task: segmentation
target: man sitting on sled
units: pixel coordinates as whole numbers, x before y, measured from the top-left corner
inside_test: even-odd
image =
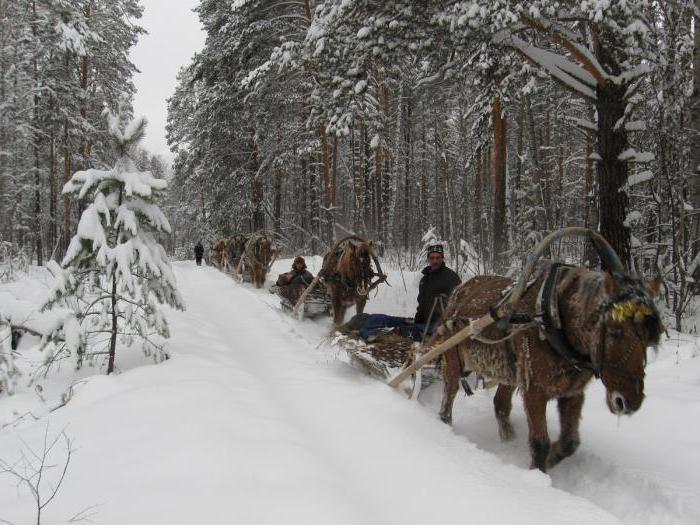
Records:
[[[442,245],[432,245],[428,247],[427,256],[428,265],[422,271],[423,276],[419,285],[418,306],[415,316],[412,320],[400,317],[389,316],[381,314],[369,315],[364,318],[358,334],[364,339],[371,339],[373,335],[391,328],[397,333],[406,337],[411,337],[416,340],[421,340],[426,335],[431,334],[433,329],[441,318],[443,311],[452,292],[462,282],[457,273],[447,267],[444,261],[444,250]]]
[[[297,301],[305,289],[313,281],[313,276],[308,270],[304,258],[298,255],[293,261],[292,267],[291,271],[279,275],[276,284],[270,291],[278,294],[289,301],[293,306]]]

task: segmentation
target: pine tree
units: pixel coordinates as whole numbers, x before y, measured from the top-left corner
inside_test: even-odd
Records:
[[[175,278],[165,252],[157,239],[158,233],[171,233],[169,222],[155,202],[166,191],[167,181],[153,177],[149,171],[140,172],[134,161],[138,145],[144,135],[146,123],[145,118],[127,122],[128,105],[123,100],[117,114],[107,113],[109,138],[117,159],[112,170],[92,169],[76,172],[63,189],[64,194],[75,195],[87,205],[78,224],[77,233],[72,239],[45,308],[49,308],[60,302],[72,304],[80,327],[80,337],[86,346],[91,345],[90,336],[109,335],[105,350],[109,357],[107,374],[114,372],[117,339],[129,346],[135,337],[140,339],[147,354],[154,350],[159,357],[162,349],[153,339],[153,335],[169,338],[169,327],[159,305],[165,304],[178,309],[184,309],[184,304],[177,290]],[[76,339],[66,332],[66,339]]]

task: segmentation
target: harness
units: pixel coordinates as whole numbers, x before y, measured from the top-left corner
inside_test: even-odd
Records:
[[[573,267],[562,263],[553,263],[540,290],[538,298],[538,315],[536,319],[542,335],[561,358],[578,371],[589,370],[593,372],[596,377],[600,377],[600,363],[593,363],[602,359],[592,359],[590,355],[581,354],[570,342],[563,327],[557,296],[557,287],[563,275]],[[602,353],[597,350],[596,354],[602,357]]]
[[[633,350],[631,346],[617,363],[604,362],[605,338],[608,331],[603,319],[613,307],[627,296],[623,294],[615,300],[602,304],[598,313],[598,320],[600,326],[598,342],[589,355],[581,353],[572,345],[565,331],[557,295],[557,288],[562,279],[574,266],[561,263],[552,263],[539,291],[536,304],[537,312],[534,316],[526,313],[513,313],[500,317],[496,314],[498,308],[491,308],[491,314],[497,326],[505,335],[499,339],[492,339],[479,335],[472,336],[472,339],[488,345],[500,344],[508,341],[517,335],[536,326],[542,337],[559,356],[578,372],[589,371],[606,383],[602,376],[603,369],[614,372],[617,376],[635,380],[643,380],[643,375],[631,374],[623,369],[622,365],[628,360]],[[469,324],[469,320],[454,316],[444,324],[451,333],[463,323]],[[503,291],[504,298],[502,302],[507,300],[512,286]],[[535,279],[528,283],[527,289],[534,285]]]
[[[347,290],[353,290],[360,296],[366,296],[380,284],[386,282],[387,276],[382,273],[375,272],[372,268],[370,263],[369,267],[362,266],[362,275],[354,281],[345,277],[344,275],[337,271],[322,268],[319,273],[325,282],[334,282],[339,284]],[[334,258],[336,262],[340,260],[344,252],[344,248],[337,247],[333,253]],[[376,281],[372,282],[373,277],[379,277]]]
[[[543,284],[538,297],[538,314],[535,318],[540,328],[540,332],[558,355],[579,372],[585,370],[591,371],[595,377],[600,379],[608,386],[602,376],[603,369],[614,372],[619,377],[642,381],[644,374],[632,374],[626,371],[622,367],[632,354],[633,348],[631,344],[617,363],[609,363],[604,361],[605,351],[605,340],[607,333],[607,324],[603,322],[606,315],[617,304],[626,297],[624,293],[613,301],[608,301],[602,304],[598,312],[599,333],[598,342],[589,355],[583,354],[572,345],[565,332],[558,303],[557,288],[561,279],[573,266],[560,263],[553,263]]]

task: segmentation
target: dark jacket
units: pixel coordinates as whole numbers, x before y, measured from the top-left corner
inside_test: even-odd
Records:
[[[297,285],[307,286],[311,283],[313,279],[313,275],[306,270],[299,272],[293,269],[292,271],[285,273],[279,275],[276,285],[279,286],[299,286]]]
[[[204,249],[201,243],[199,243],[195,246],[194,250],[195,254],[195,258],[200,259],[202,258],[204,251]]]
[[[448,299],[452,292],[461,282],[461,280],[457,273],[447,267],[443,264],[437,271],[431,271],[430,265],[423,269],[423,276],[419,284],[418,306],[414,321],[416,323],[428,323],[432,307],[434,302],[438,297],[442,297],[442,303],[446,306]],[[430,321],[432,323],[437,322],[442,314],[442,306],[439,299]]]

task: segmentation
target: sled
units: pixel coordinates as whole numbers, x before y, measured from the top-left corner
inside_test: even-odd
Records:
[[[363,340],[356,331],[350,330],[343,326],[338,329],[331,337],[331,347],[339,350],[341,359],[355,368],[380,381],[385,382],[410,366],[415,360],[420,348],[420,343],[416,342],[411,338],[387,331],[378,333],[367,341]],[[422,389],[441,379],[440,360],[436,360],[416,370],[409,379],[402,382],[401,389],[409,398],[416,400]]]
[[[300,313],[304,317],[312,319],[322,316],[327,316],[331,315],[331,305],[330,298],[326,295],[325,287],[321,286],[317,286],[307,295]],[[279,294],[282,310],[293,316],[295,305],[287,298]]]

